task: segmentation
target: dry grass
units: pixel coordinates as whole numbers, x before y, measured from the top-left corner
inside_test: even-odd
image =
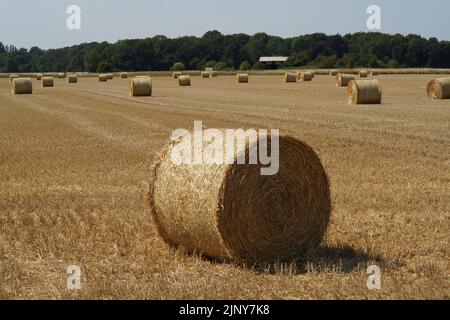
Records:
[[[278,76],[254,76],[247,86],[238,86],[234,77],[222,77],[210,82],[199,82],[189,90],[183,90],[170,78],[154,79],[154,97],[128,98],[127,79],[104,84],[95,79],[84,79],[76,88],[57,78],[55,88],[50,90],[35,86],[34,95],[12,95],[8,78],[0,81],[0,298],[148,298],[157,299],[192,298],[281,299],[316,298],[449,298],[450,170],[450,101],[430,101],[424,88],[434,75],[396,76],[379,75],[379,80],[383,88],[383,104],[375,107],[347,106],[345,88],[337,88],[330,76],[317,76],[314,82],[286,86]],[[151,220],[146,198],[150,165],[174,128],[191,128],[194,120],[202,120],[207,127],[275,128],[307,142],[317,151],[330,177],[333,206],[332,218],[325,241],[318,251],[292,264],[282,264],[251,269],[231,264],[220,264],[168,248],[159,237]],[[369,291],[366,286],[365,267],[375,261],[383,265],[382,291]],[[73,264],[81,265],[83,290],[71,291],[66,289],[66,268]]]

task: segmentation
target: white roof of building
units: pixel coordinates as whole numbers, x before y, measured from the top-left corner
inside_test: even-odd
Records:
[[[275,56],[273,57],[260,57],[259,62],[286,62],[288,59],[288,57],[279,56]]]

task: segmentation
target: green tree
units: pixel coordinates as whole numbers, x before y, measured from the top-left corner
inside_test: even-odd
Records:
[[[215,64],[213,68],[214,70],[218,71],[222,71],[226,69],[227,68],[227,64],[223,62],[219,62]]]
[[[398,61],[394,59],[390,59],[387,64],[386,66],[389,68],[396,68],[400,67],[400,65]]]
[[[267,47],[267,43],[269,39],[269,36],[265,33],[257,33],[251,37],[247,43],[245,47],[245,49],[249,57],[251,62],[254,63],[258,61],[261,56],[266,56],[268,51]]]
[[[181,71],[185,70],[185,65],[181,62],[176,62],[176,64],[175,62],[171,68],[172,71]]]
[[[112,72],[114,69],[114,67],[110,62],[102,61],[98,64],[96,72],[97,71],[99,73]]]
[[[214,60],[211,60],[212,61],[205,62],[207,63],[203,65],[208,68],[212,68],[218,63]]]
[[[266,69],[265,65],[262,63],[258,61],[258,62],[255,63],[252,67],[253,70],[261,70]]]
[[[314,64],[320,67],[328,67],[334,64],[335,67],[374,67],[393,66],[450,68],[450,42],[434,38],[426,39],[417,35],[392,35],[373,32],[341,35],[326,35],[322,33],[309,34],[285,39],[260,33],[251,36],[244,34],[223,35],[217,31],[209,31],[201,37],[187,36],[171,39],[161,35],[144,39],[122,40],[115,43],[101,42],[85,43],[70,47],[45,50],[34,47],[29,50],[0,43],[0,71],[8,72],[96,71],[101,62],[111,63],[114,70],[140,71],[145,70],[169,70],[178,62],[184,62],[189,69],[202,69],[206,66],[215,67],[218,62],[224,63],[227,68],[239,68],[244,61],[255,68],[260,69],[265,67],[258,63],[260,56],[277,55],[289,56],[289,60],[285,65],[289,67],[297,67]]]
[[[322,55],[320,55],[314,60],[313,65],[316,66],[318,68],[323,68],[325,69],[334,67],[338,60],[336,55],[329,57]]]
[[[251,69],[252,68],[251,64],[247,61],[244,61],[240,64],[239,69],[241,71],[246,71]]]
[[[306,51],[302,51],[300,52],[295,52],[291,55],[286,63],[286,66],[291,67],[299,67],[308,64],[309,60],[309,56]]]

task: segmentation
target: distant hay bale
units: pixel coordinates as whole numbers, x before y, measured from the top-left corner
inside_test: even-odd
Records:
[[[128,74],[129,73],[124,72],[120,73],[120,77],[121,79],[125,79],[128,78]]]
[[[67,82],[70,83],[77,83],[78,81],[77,75],[69,75],[68,78]]]
[[[367,78],[368,76],[368,71],[366,70],[362,70],[359,72],[359,76],[362,78]]]
[[[285,72],[284,82],[287,83],[292,83],[297,82],[297,75],[296,73],[288,72],[286,74]]]
[[[60,79],[64,79],[66,77],[65,73],[58,73],[58,78]]]
[[[98,77],[99,81],[102,82],[106,82],[108,80],[108,76],[105,74],[100,74]]]
[[[315,72],[313,71],[311,71],[312,79],[316,78],[315,77]]]
[[[349,97],[348,102],[350,104],[380,104],[382,99],[382,90],[378,80],[351,80],[347,88]]]
[[[111,73],[107,73],[109,74],[106,74],[108,80],[110,80],[114,79],[114,75]]]
[[[191,82],[190,77],[189,75],[180,75],[182,76],[178,76],[178,80],[179,86],[191,86]]]
[[[263,176],[260,171],[262,164],[236,164],[240,155],[245,155],[248,159],[250,152],[260,141],[234,152],[234,160],[226,164],[175,164],[170,157],[173,148],[184,144],[188,150],[194,148],[187,137],[162,149],[151,171],[149,198],[152,217],[162,238],[172,246],[185,248],[188,252],[201,252],[204,256],[224,261],[232,260],[251,264],[261,262],[290,261],[317,247],[321,241],[329,224],[331,209],[330,191],[328,178],[319,158],[312,148],[302,142],[291,137],[279,137],[279,172],[272,176]],[[271,138],[268,137],[269,151]]]
[[[38,73],[37,75],[36,73],[36,80],[40,81],[41,79],[42,81],[43,74],[42,73]]]
[[[147,76],[148,77],[142,77],[131,79],[130,78],[129,85],[129,95],[132,96],[151,96],[152,94],[152,82],[151,78]]]
[[[380,73],[376,70],[372,70],[371,75],[374,76],[378,76],[379,74]]]
[[[177,78],[182,75],[182,72],[173,72],[172,76],[174,80],[175,79],[179,79]]]
[[[312,73],[310,72],[301,72],[300,75],[300,80],[303,81],[312,81],[313,77]]]
[[[14,78],[12,81],[12,93],[15,94],[32,94],[32,79],[30,78]]]
[[[331,70],[330,72],[330,76],[336,76],[338,72],[337,70]]]
[[[215,77],[218,77],[218,72],[216,71],[212,71],[210,74],[211,79],[212,78]]]
[[[206,71],[202,71],[204,72],[201,72],[201,78],[209,78],[210,77],[210,73]]]
[[[445,77],[447,78],[440,78],[430,81],[427,86],[427,92],[428,96],[432,99],[450,99],[450,77]]]
[[[54,81],[53,77],[43,77],[42,80],[42,87],[53,87],[54,85]]]
[[[354,76],[353,75],[345,74],[338,73],[336,76],[336,86],[339,87],[347,87],[350,81],[355,80]]]
[[[12,83],[13,79],[19,78],[19,75],[15,74],[11,74],[9,77],[10,82]]]
[[[249,81],[249,75],[247,74],[237,74],[236,79],[237,79],[237,83],[248,83]]]

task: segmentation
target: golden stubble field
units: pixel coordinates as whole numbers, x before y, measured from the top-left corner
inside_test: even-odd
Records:
[[[334,78],[317,75],[313,82],[284,84],[281,76],[252,76],[249,84],[237,85],[233,76],[208,79],[192,78],[192,88],[179,88],[175,80],[162,77],[153,78],[154,97],[128,98],[127,79],[101,83],[95,79],[80,78],[77,85],[57,79],[54,88],[40,88],[34,80],[34,95],[11,96],[8,79],[0,79],[0,298],[140,299],[333,299],[450,298],[450,101],[431,102],[426,96],[425,88],[432,75],[379,76],[383,89],[383,104],[379,106],[350,106],[346,104],[346,88],[335,88]],[[233,128],[276,128],[308,143],[317,151],[330,177],[333,203],[332,221],[322,247],[308,258],[292,264],[253,269],[231,264],[214,262],[171,249],[159,238],[150,217],[147,200],[149,169],[158,150],[168,142],[171,132],[178,128],[192,128],[194,120],[200,120],[208,127]],[[382,267],[382,290],[368,291],[366,267],[376,262]],[[74,292],[66,288],[66,270],[69,265],[80,265],[82,289]]]

